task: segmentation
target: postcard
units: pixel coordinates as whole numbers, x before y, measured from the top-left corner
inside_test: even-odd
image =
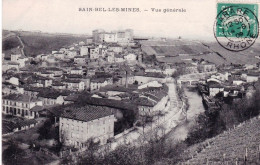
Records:
[[[2,5],[2,108],[2,163],[6,165],[70,164],[103,165],[168,165],[255,164],[260,164],[260,55],[259,26],[260,0],[254,0],[140,0],[72,0],[3,0]]]

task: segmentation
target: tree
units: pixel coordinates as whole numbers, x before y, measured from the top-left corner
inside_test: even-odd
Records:
[[[52,138],[51,136],[51,132],[52,124],[50,120],[48,120],[50,119],[46,120],[42,126],[38,129],[38,133],[40,134],[39,138],[40,140],[43,139],[48,139]]]
[[[4,164],[9,165],[9,164],[12,165],[19,164],[23,161],[20,161],[24,158],[22,158],[25,154],[25,152],[18,146],[17,142],[16,142],[12,140],[8,141],[9,145],[7,149],[3,151],[3,160]]]

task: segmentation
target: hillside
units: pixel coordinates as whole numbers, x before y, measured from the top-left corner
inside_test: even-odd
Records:
[[[30,56],[33,57],[39,54],[42,54],[51,53],[52,50],[58,50],[62,47],[64,46],[68,46],[74,43],[77,43],[81,41],[86,41],[86,35],[82,35],[62,34],[53,34],[37,32],[27,32],[21,31],[17,32],[17,31],[13,32],[7,31],[3,31],[3,53],[5,53],[7,57],[10,56],[10,50],[17,47],[17,46],[21,46],[21,45],[17,37],[18,34],[25,46],[24,51],[26,55],[26,56]]]
[[[220,46],[217,42],[201,42],[197,41],[175,40],[165,42],[147,41],[141,41],[142,46],[142,50],[148,55],[156,55],[158,61],[165,62],[174,63],[183,62],[192,58],[196,59],[200,59],[202,58],[218,65],[225,64],[235,63],[236,64],[253,64],[259,62],[260,60],[254,57],[259,55],[260,51],[260,44],[255,44],[247,50],[239,52],[234,52],[228,51]]]
[[[180,159],[182,164],[192,164],[196,165],[209,164],[215,164],[213,165],[222,164],[234,164],[238,163],[238,165],[243,164],[245,155],[247,154],[247,164],[256,164],[254,165],[260,164],[259,153],[260,155],[260,116],[252,119],[239,125],[235,128],[229,131],[227,131],[211,139],[209,139],[204,142],[194,145],[190,147],[182,154],[182,158]]]

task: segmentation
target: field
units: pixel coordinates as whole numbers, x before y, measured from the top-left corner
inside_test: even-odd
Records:
[[[158,61],[165,62],[173,63],[184,62],[188,60],[195,59],[203,59],[214,63],[218,65],[225,64],[231,64],[229,63],[238,64],[254,64],[260,61],[254,57],[260,55],[260,44],[257,43],[248,49],[240,52],[235,52],[229,51],[223,48],[216,42],[201,42],[197,41],[171,40],[173,41],[162,42],[146,41],[142,42],[142,50],[148,55],[156,55]]]
[[[85,35],[80,35],[60,34],[53,34],[34,32],[12,32],[4,31],[3,36],[3,53],[5,53],[7,57],[8,56],[10,55],[10,50],[17,47],[17,46],[21,46],[20,42],[16,36],[17,35],[19,35],[21,39],[25,46],[25,47],[24,51],[26,56],[33,57],[40,54],[44,54],[51,53],[52,50],[58,50],[64,46],[68,46],[74,43],[77,43],[81,41],[86,41],[87,36]],[[11,35],[11,34],[15,34],[15,35]],[[11,37],[6,37],[9,36]]]

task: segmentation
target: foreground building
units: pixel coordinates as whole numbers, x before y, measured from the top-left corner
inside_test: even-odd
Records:
[[[89,139],[93,139],[95,143],[96,142],[100,142],[101,145],[106,144],[108,139],[112,138],[114,135],[114,123],[115,119],[113,109],[111,108],[100,106],[94,106],[89,105],[79,108],[71,107],[67,107],[62,114],[59,121],[60,127],[60,131],[59,129],[60,135],[60,141],[64,141],[65,145],[68,145],[78,147],[84,147]]]

